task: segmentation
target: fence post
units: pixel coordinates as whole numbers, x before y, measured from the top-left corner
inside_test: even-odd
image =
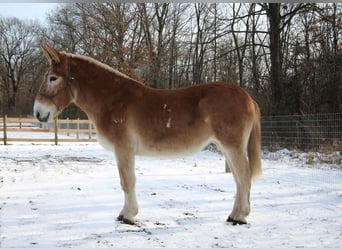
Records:
[[[225,173],[231,173],[231,169],[229,164],[231,163],[227,162],[227,160],[225,160]]]
[[[54,120],[54,124],[55,138],[55,145],[58,145],[58,118],[57,116]]]
[[[79,140],[79,134],[80,124],[80,120],[81,119],[77,118],[77,128],[76,139]]]
[[[4,125],[3,133],[4,145],[7,145],[7,115],[4,115],[3,120],[3,125],[4,123],[3,127]]]
[[[68,129],[67,136],[69,136],[70,135],[69,130],[70,128],[69,117],[66,118],[67,126],[67,131]]]
[[[91,131],[92,125],[90,121],[87,121],[90,123],[88,123],[89,137],[89,141],[91,139],[92,135],[91,136],[92,132]]]

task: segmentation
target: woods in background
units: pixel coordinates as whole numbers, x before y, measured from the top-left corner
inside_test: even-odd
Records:
[[[293,3],[289,4],[271,3],[147,3],[75,3],[62,4],[49,15],[45,24],[11,18],[0,18],[0,102],[2,114],[19,115],[31,114],[33,99],[47,66],[39,48],[40,42],[45,41],[63,50],[73,53],[89,55],[152,87],[170,89],[213,81],[228,81],[247,89],[258,102],[264,115],[319,113],[341,112],[342,90],[342,55],[341,46],[342,24],[342,5],[337,3],[319,4]],[[72,107],[67,112],[69,117],[80,116],[79,109]]]

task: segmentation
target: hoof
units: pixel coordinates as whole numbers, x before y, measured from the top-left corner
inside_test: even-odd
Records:
[[[122,222],[123,224],[134,225],[136,224],[132,221],[128,219],[124,218],[124,216],[123,215],[119,215],[117,218],[117,220]]]
[[[227,217],[229,218],[225,221],[232,223],[232,225],[235,225],[233,226],[238,225],[243,225],[248,223],[244,221],[235,220],[230,217]]]
[[[124,218],[123,217],[122,223],[125,224],[131,225],[135,225],[135,222],[132,221],[128,219]]]

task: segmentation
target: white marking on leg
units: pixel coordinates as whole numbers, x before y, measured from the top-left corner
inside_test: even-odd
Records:
[[[138,204],[136,198],[135,190],[134,189],[130,192],[124,192],[124,197],[125,199],[124,206],[119,215],[122,216],[123,216],[124,219],[128,220],[133,223],[135,222],[134,218],[138,213],[139,207],[138,209]]]

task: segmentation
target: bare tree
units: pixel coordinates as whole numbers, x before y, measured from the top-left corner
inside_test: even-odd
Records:
[[[208,41],[210,37],[210,31],[212,27],[212,22],[208,21],[210,13],[208,9],[208,4],[201,3],[197,3],[194,5],[195,9],[195,24],[196,22],[195,31],[195,36],[193,57],[192,61],[193,65],[193,83],[196,84],[200,83],[205,80],[203,77],[204,66],[205,68],[204,61],[205,57],[208,46]]]
[[[168,54],[169,59],[168,72],[168,80],[169,78],[168,88],[171,89],[175,87],[175,79],[179,80],[180,78],[178,74],[177,76],[178,70],[178,57],[179,49],[181,42],[182,42],[180,37],[178,37],[179,34],[184,24],[181,19],[182,14],[187,10],[188,6],[189,5],[181,4],[177,4],[173,3],[171,7],[171,15],[169,25],[170,35],[169,56]]]
[[[39,55],[37,43],[37,35],[40,28],[38,24],[23,22],[16,18],[10,18],[4,19],[0,18],[0,87],[1,99],[2,113],[12,114],[16,114],[20,113],[22,107],[18,107],[18,96],[20,91],[27,91],[30,93],[31,88],[27,88],[30,84],[34,84],[37,79],[36,75],[39,70]]]
[[[267,114],[278,114],[299,113],[320,110],[339,110],[342,90],[339,83],[341,77],[339,40],[341,32],[341,7],[337,4],[286,4],[272,3],[232,4],[222,3],[218,4],[148,3],[78,3],[59,8],[50,20],[52,25],[50,38],[62,47],[74,52],[90,55],[110,65],[155,87],[162,88],[171,88],[215,80],[230,81],[248,89],[261,103],[262,110]],[[324,98],[312,98],[314,92],[326,93]],[[298,18],[309,18],[306,23]],[[324,78],[324,72],[329,72],[328,77]]]
[[[304,9],[309,4],[288,4],[272,3],[267,4],[261,4],[266,11],[268,17],[269,25],[269,42],[270,53],[271,67],[270,74],[271,96],[271,114],[282,114],[288,112],[286,104],[286,97],[287,96],[283,95],[286,89],[286,85],[284,79],[283,63],[284,61],[282,56],[284,51],[284,45],[285,41],[281,39],[283,33],[290,24],[294,16]]]

